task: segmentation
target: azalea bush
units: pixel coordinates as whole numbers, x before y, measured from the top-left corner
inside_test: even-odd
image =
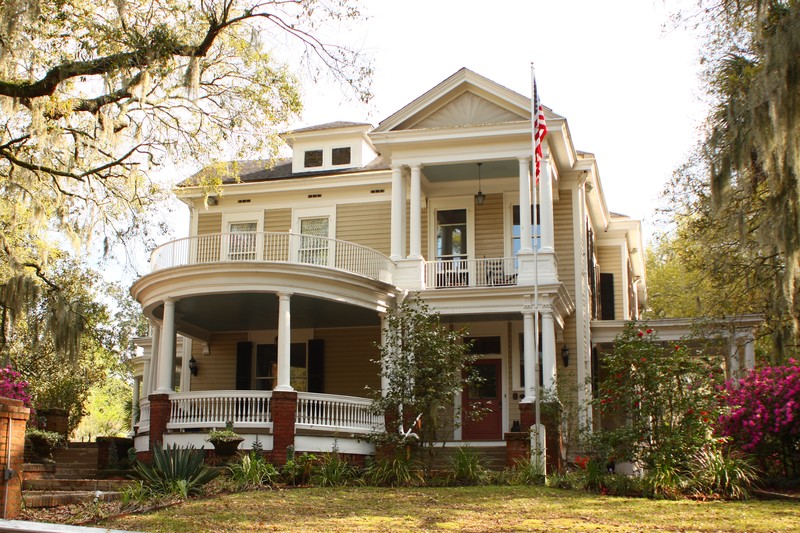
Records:
[[[31,397],[28,391],[29,383],[23,379],[21,374],[10,367],[0,368],[0,397],[4,397],[14,399],[21,400],[26,407],[31,407]]]
[[[755,455],[762,463],[762,468],[769,473],[796,478],[800,475],[800,363],[791,359],[787,365],[752,369],[742,380],[726,382],[722,396],[725,409],[719,418],[719,429],[722,434],[732,438],[734,444],[744,451]]]
[[[720,362],[695,352],[684,344],[661,342],[653,329],[629,322],[615,342],[612,353],[604,354],[602,361],[604,378],[600,385],[596,405],[604,422],[617,421],[616,428],[600,430],[592,437],[595,448],[603,459],[610,461],[632,461],[650,472],[666,469],[689,472],[695,455],[711,438],[711,428],[719,413],[717,396],[724,379],[724,373]]]

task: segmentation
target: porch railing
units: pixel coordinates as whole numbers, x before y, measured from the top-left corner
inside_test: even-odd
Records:
[[[370,400],[362,398],[302,392],[298,394],[296,420],[297,425],[363,433],[383,430],[383,417],[375,415],[369,412]]]
[[[271,423],[270,408],[271,391],[203,391],[199,392],[178,393],[170,395],[171,406],[170,419],[167,427],[173,429],[182,428],[223,427],[228,421],[239,427],[269,427]]]
[[[139,415],[138,420],[136,425],[139,432],[145,432],[149,431],[150,427],[150,402],[146,399],[142,399],[139,404]]]
[[[502,258],[465,259],[451,259],[425,262],[425,279],[427,288],[483,287],[492,287],[516,285],[518,272],[516,257],[504,257]]]
[[[247,233],[222,233],[189,237],[175,240],[157,247],[151,254],[151,265],[152,271],[173,267],[216,262],[242,262],[247,261],[292,263],[313,265],[340,270],[382,281],[390,281],[392,262],[388,257],[373,249],[346,241],[292,233],[251,232]]]

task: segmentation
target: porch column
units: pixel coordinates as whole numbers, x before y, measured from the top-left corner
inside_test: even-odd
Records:
[[[406,206],[405,205],[405,189],[403,181],[402,166],[392,166],[392,184],[391,207],[391,231],[390,258],[394,261],[401,260],[404,256],[404,240],[405,226],[404,222]]]
[[[384,398],[389,385],[388,375],[387,377],[385,374],[387,362],[385,356],[382,356],[381,367],[381,393]],[[385,349],[387,340],[386,328],[387,324],[386,317],[386,313],[379,313],[381,333],[380,339],[381,347]]]
[[[738,344],[736,336],[735,335],[730,338],[730,343],[728,363],[729,367],[729,378],[738,380],[740,377],[740,370]]]
[[[140,390],[141,378],[134,378],[132,386],[132,399],[131,422],[131,434],[135,434],[135,428],[137,424],[137,413],[139,405],[140,399]]]
[[[277,385],[274,390],[277,391],[285,391],[289,392],[294,391],[290,383],[291,373],[290,365],[291,335],[291,318],[290,305],[291,293],[278,293],[279,304],[278,317],[278,345],[277,364],[278,368]]]
[[[543,386],[545,390],[551,390],[555,391],[556,383],[556,353],[555,330],[555,324],[553,311],[545,309],[541,311],[542,341],[542,364]]]
[[[164,302],[163,320],[158,362],[158,377],[156,393],[163,394],[169,394],[173,392],[173,386],[172,381],[174,354],[175,338],[175,301],[171,298],[167,298]]]
[[[150,359],[145,359],[143,362],[143,371],[141,380],[142,382],[142,396],[146,398],[151,392],[151,385],[150,387],[151,379],[150,375],[151,373],[151,363]]]
[[[521,240],[519,252],[532,252],[531,243],[532,238],[531,229],[531,199],[530,176],[530,157],[522,157],[518,159],[519,163],[519,183]]]
[[[535,401],[536,393],[536,367],[537,363],[534,351],[534,314],[532,310],[525,310],[523,313],[523,341],[524,397],[520,403],[531,403]]]
[[[549,151],[545,146],[543,156],[540,163],[539,200],[539,206],[541,230],[541,240],[540,251],[547,252],[553,253],[554,249],[554,238],[553,199],[552,182],[550,170],[550,162]]]
[[[418,164],[411,166],[410,203],[410,248],[409,259],[421,259],[421,179],[421,165]]]
[[[158,360],[160,355],[161,337],[161,325],[156,323],[151,323],[151,343],[147,391],[148,396],[154,392],[157,386],[158,374]]]
[[[192,355],[192,340],[188,338],[184,337],[182,343],[182,350],[180,388],[180,392],[190,392],[191,388],[191,372],[189,366],[189,362]]]
[[[748,332],[748,333],[744,335],[744,365],[746,370],[750,370],[754,369],[755,365],[754,339],[752,332]]]

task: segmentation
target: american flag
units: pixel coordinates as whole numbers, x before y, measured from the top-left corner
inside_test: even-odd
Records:
[[[544,112],[540,102],[535,78],[534,76],[533,83],[534,100],[533,111],[533,136],[535,167],[535,173],[536,183],[538,186],[540,174],[540,163],[543,157],[542,143],[547,133],[547,129]]]

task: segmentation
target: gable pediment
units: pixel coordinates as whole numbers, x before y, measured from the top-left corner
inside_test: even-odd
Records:
[[[526,118],[510,111],[486,99],[471,92],[466,91],[439,109],[426,116],[414,124],[409,124],[407,129],[421,129],[480,125],[525,120]]]

